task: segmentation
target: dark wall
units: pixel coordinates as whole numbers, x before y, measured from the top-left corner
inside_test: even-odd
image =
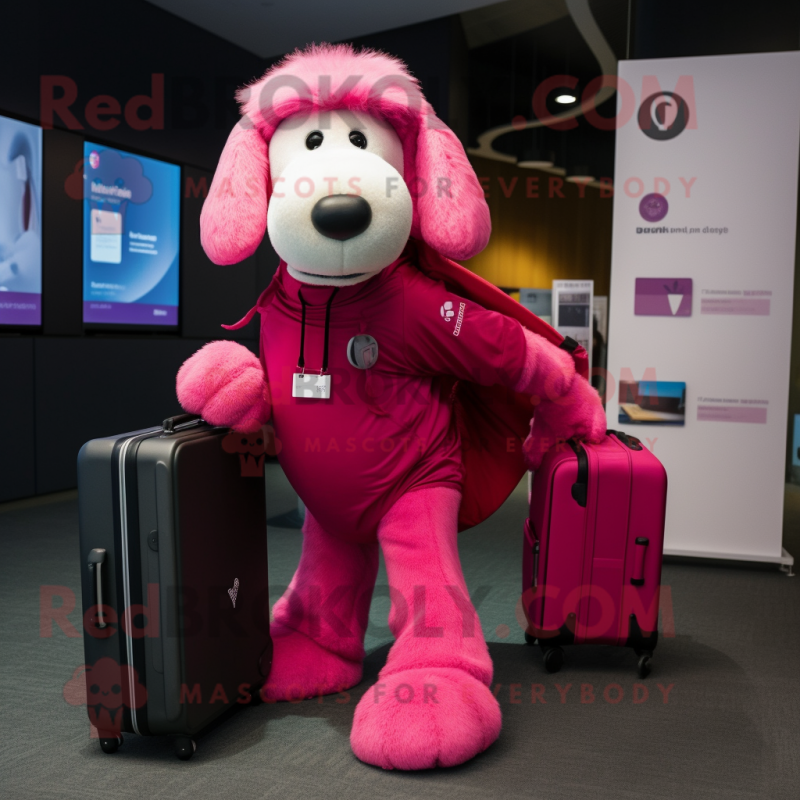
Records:
[[[0,52],[0,109],[37,120],[49,104],[40,95],[41,76],[64,76],[76,86],[77,98],[68,108],[76,120],[55,115],[53,124],[98,137],[112,144],[142,150],[155,156],[214,169],[228,133],[238,117],[233,95],[235,88],[262,74],[268,62],[142,0],[118,0],[112,4],[101,0],[41,0],[6,4],[3,13],[6,36]],[[87,122],[86,105],[96,95],[109,95],[124,107],[135,95],[152,95],[153,75],[164,75],[163,129],[134,130],[121,113],[119,124],[108,130],[96,130]],[[141,109],[140,117],[145,120],[149,114]]]
[[[63,89],[49,90],[40,96],[43,76],[63,76],[78,94],[65,115],[53,113],[53,124],[117,146],[138,149],[154,156],[213,170],[228,134],[238,118],[234,90],[262,74],[274,59],[262,59],[143,0],[70,0],[69,4],[55,0],[32,2],[9,3],[3,12],[4,30],[13,32],[0,47],[0,110],[35,120],[52,106],[47,97],[61,98]],[[442,118],[447,121],[449,109],[450,42],[457,19],[445,18],[355,39],[356,44],[383,49],[402,58],[422,82],[424,91]],[[126,121],[124,107],[135,95],[153,96],[153,75],[163,75],[163,120],[160,129],[137,130]],[[86,104],[97,95],[108,95],[122,106],[117,126],[104,130],[96,129],[87,118]],[[150,113],[141,108],[139,116],[145,123]]]
[[[235,265],[222,267],[212,263],[205,254],[200,243],[199,218],[205,196],[214,174],[190,167],[183,170],[183,185],[181,229],[182,262],[190,267],[184,270],[182,282],[182,335],[189,338],[253,340],[258,339],[258,319],[254,319],[248,326],[237,331],[227,331],[221,327],[221,323],[234,324],[253,306],[260,293],[267,286],[278,266],[278,258],[266,237],[254,255]]]
[[[189,167],[183,169],[183,194],[181,206],[181,335],[85,333],[82,321],[82,201],[69,190],[68,178],[82,164],[83,137],[70,131],[46,130],[44,140],[45,178],[43,196],[43,323],[41,335],[0,334],[0,357],[4,377],[0,397],[0,501],[71,488],[76,484],[75,461],[79,447],[88,439],[155,425],[162,419],[179,411],[174,389],[175,375],[183,361],[210,339],[235,338],[257,351],[258,319],[240,331],[226,332],[219,324],[237,322],[253,304],[277,267],[277,258],[267,240],[251,258],[231,268],[211,264],[199,244],[199,216],[212,173]]]
[[[0,503],[8,500],[72,488],[76,485],[76,457],[81,445],[89,439],[158,425],[164,418],[181,412],[175,393],[175,376],[182,362],[208,340],[155,337],[148,339],[119,336],[96,337],[0,337],[0,362],[3,366],[4,391],[0,392]],[[256,353],[256,342],[242,342]]]
[[[639,59],[782,51],[794,50],[800,48],[800,4],[795,0],[762,0],[756,3],[751,0],[673,0],[669,2],[654,2],[650,0],[636,0],[634,7],[634,28],[632,38],[631,57]]]
[[[42,333],[48,335],[79,336],[83,334],[82,311],[82,251],[83,207],[80,194],[72,190],[68,182],[77,170],[82,176],[83,166],[83,138],[71,132],[53,129],[43,132],[43,182],[42,205],[43,236]],[[83,192],[81,179],[78,191]]]
[[[218,157],[237,115],[233,90],[264,71],[266,62],[141,0],[125,0],[111,5],[93,0],[79,0],[67,4],[43,0],[37,3],[16,3],[3,11],[8,30],[14,31],[0,51],[0,111],[40,122],[40,77],[63,75],[77,88],[77,98],[69,108],[76,120],[54,114],[54,128],[44,132],[43,235],[43,325],[37,336],[0,334],[0,357],[4,366],[0,407],[0,501],[75,487],[77,450],[87,439],[150,426],[179,410],[174,388],[175,374],[183,361],[211,338],[237,338],[255,350],[258,323],[235,333],[224,332],[219,323],[237,321],[254,303],[278,263],[267,240],[256,255],[236,267],[216,267],[205,257],[199,242],[199,215]],[[82,173],[84,138],[182,163],[181,238],[181,331],[177,336],[89,334],[82,327],[82,201],[70,187],[69,176]],[[152,95],[152,74],[164,74],[163,129],[136,130],[124,120],[107,131],[90,127],[85,105],[97,94],[109,95],[123,107],[136,94]]]
[[[118,337],[100,338],[41,337],[33,339],[35,403],[35,445],[36,467],[35,492],[39,494],[73,488],[77,483],[76,460],[78,451],[84,442],[90,439],[158,425],[166,417],[181,413],[175,392],[175,376],[182,362],[204,344],[205,340],[157,338],[146,339]]]
[[[0,338],[0,362],[3,378],[0,400],[0,502],[16,498],[35,494],[35,428],[34,405],[34,350],[32,338]]]
[[[89,439],[154,426],[167,417],[181,412],[175,393],[175,375],[182,362],[206,342],[199,340],[155,337],[148,339],[117,337],[102,338],[80,337],[0,337],[0,358],[10,391],[0,392],[0,419],[2,423],[2,448],[0,452],[0,501],[73,488],[76,484],[76,458],[81,445]],[[247,342],[249,347],[255,351],[255,343]]]
[[[256,351],[259,319],[239,331],[227,332],[219,325],[238,321],[253,305],[275,271],[278,260],[267,239],[253,256],[237,266],[219,267],[209,262],[199,243],[199,216],[220,152],[238,117],[234,89],[261,75],[270,63],[142,0],[119,0],[112,4],[98,0],[43,0],[9,4],[3,11],[4,30],[9,33],[0,49],[0,112],[47,125],[44,139],[43,232],[43,325],[35,335],[0,333],[0,358],[4,368],[0,404],[0,501],[75,487],[77,451],[86,440],[153,425],[179,410],[174,389],[175,375],[182,362],[208,340],[234,338]],[[179,163],[182,167],[181,230],[181,321],[178,335],[100,334],[84,330],[82,320],[82,201],[69,176],[82,174],[84,139]],[[442,118],[449,120],[450,43],[455,21],[449,18],[361,38],[356,44],[387,50],[406,61]],[[90,104],[97,95],[105,95],[104,103],[120,105],[117,125],[108,117],[92,117]],[[135,118],[126,119],[125,106],[141,94],[149,98]],[[62,98],[64,91],[76,93],[61,112],[47,98]],[[48,90],[46,81],[58,81],[61,88]]]
[[[424,94],[442,120],[450,124],[450,93],[451,53],[458,40],[458,35],[462,36],[460,19],[453,17],[445,17],[432,21],[381,32],[351,40],[354,45],[382,50],[401,59],[419,81]]]

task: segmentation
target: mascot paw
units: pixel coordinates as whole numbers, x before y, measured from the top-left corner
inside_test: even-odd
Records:
[[[576,376],[570,386],[568,393],[558,400],[542,402],[535,412],[530,433],[522,447],[527,467],[534,470],[540,466],[545,454],[553,445],[573,437],[595,443],[603,440],[607,425],[606,414],[597,391],[583,378]]]
[[[454,668],[407,669],[386,677],[368,689],[356,708],[351,738],[352,751],[361,761],[388,769],[416,770],[452,766],[464,763],[489,747],[498,738],[501,727],[501,714],[498,702],[486,686],[467,673]]]
[[[303,634],[273,624],[271,628],[274,649],[272,665],[268,679],[261,691],[262,699],[272,702],[293,701],[345,691],[358,683],[362,675],[362,664],[339,656],[325,649]]]
[[[239,431],[254,431],[268,420],[271,412],[268,386],[258,357],[241,345],[228,341],[218,341],[207,344],[184,363],[177,376],[176,387],[179,402],[186,412],[200,415],[209,423],[233,428]]]

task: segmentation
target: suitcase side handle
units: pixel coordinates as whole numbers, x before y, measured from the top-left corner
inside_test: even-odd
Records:
[[[635,542],[634,567],[634,573],[629,582],[635,586],[644,586],[644,564],[646,551],[650,540],[646,537],[636,537]]]
[[[572,485],[571,490],[572,496],[579,505],[584,508],[587,506],[588,489],[588,458],[586,452],[579,442],[573,439],[568,439],[567,443],[576,454],[578,462],[578,470],[576,482]]]
[[[103,610],[102,571],[102,566],[106,559],[106,550],[102,548],[95,548],[90,551],[88,558],[88,569],[95,574],[95,604],[97,607],[97,626],[102,629],[108,626],[104,619]]]
[[[165,419],[162,424],[162,429],[165,434],[170,434],[176,432],[177,430],[196,425],[202,424],[204,421],[199,415],[191,414],[181,414]]]

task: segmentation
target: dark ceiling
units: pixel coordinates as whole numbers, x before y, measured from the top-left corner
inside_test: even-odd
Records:
[[[471,50],[469,56],[470,105],[469,130],[470,144],[475,144],[478,135],[491,128],[511,123],[514,118],[535,119],[532,102],[535,89],[543,80],[555,75],[571,75],[578,79],[578,95],[599,72],[597,62],[571,18],[567,16],[532,30]],[[576,164],[587,165],[595,177],[613,177],[614,131],[601,131],[588,124],[586,118],[578,117],[576,128],[563,132],[544,128],[508,133],[497,138],[492,146],[500,152],[516,156],[526,147],[534,143],[555,154],[557,166],[564,167]],[[596,21],[617,59],[626,58],[628,41],[628,0],[594,0],[590,5]],[[616,101],[613,97],[597,109],[601,115],[613,116]],[[565,107],[552,102],[557,92],[549,92],[546,108],[552,113],[564,111]]]
[[[757,4],[740,0],[590,0],[592,14],[617,59],[650,58],[793,50],[800,46],[800,2],[796,0],[763,0]],[[599,72],[598,64],[570,16],[565,17],[469,51],[469,145],[476,145],[477,136],[494,127],[510,124],[514,118],[536,119],[531,103],[536,86],[549,77],[563,73],[577,77],[579,94]],[[544,128],[507,133],[493,140],[493,148],[514,157],[532,143],[555,154],[556,166],[587,165],[595,178],[613,176],[614,131],[601,131],[579,116],[576,128],[563,132]],[[613,116],[617,97],[613,97],[597,108],[601,116]],[[554,103],[555,91],[548,96],[548,112],[563,111],[565,107]]]

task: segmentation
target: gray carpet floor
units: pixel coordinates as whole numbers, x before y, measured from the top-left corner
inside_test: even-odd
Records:
[[[663,582],[672,588],[675,635],[660,642],[644,701],[634,704],[635,660],[632,653],[611,648],[572,648],[561,674],[546,675],[537,649],[526,647],[514,613],[520,574],[521,525],[525,514],[525,491],[522,485],[494,517],[461,537],[462,559],[471,593],[480,598],[479,611],[495,665],[495,685],[505,719],[500,740],[475,760],[458,768],[410,774],[387,772],[361,764],[350,752],[348,737],[354,706],[384,663],[390,640],[386,626],[387,600],[373,602],[364,682],[351,693],[350,703],[336,703],[335,698],[247,708],[199,740],[197,755],[189,763],[176,760],[166,739],[129,736],[118,754],[106,756],[90,738],[86,708],[65,703],[63,688],[83,660],[82,641],[54,629],[52,637],[40,637],[38,614],[40,585],[58,585],[79,591],[77,502],[74,492],[0,506],[0,790],[2,798],[285,798],[489,798],[678,798],[798,798],[800,783],[800,578],[790,579],[773,568],[683,563],[666,563]],[[297,530],[270,530],[270,576],[276,597],[289,580],[299,556],[301,537]],[[267,467],[271,515],[291,510],[296,500],[277,466]],[[800,487],[787,487],[786,547],[800,556]],[[542,684],[545,703],[531,703],[531,685]],[[387,585],[383,570],[377,584]]]

